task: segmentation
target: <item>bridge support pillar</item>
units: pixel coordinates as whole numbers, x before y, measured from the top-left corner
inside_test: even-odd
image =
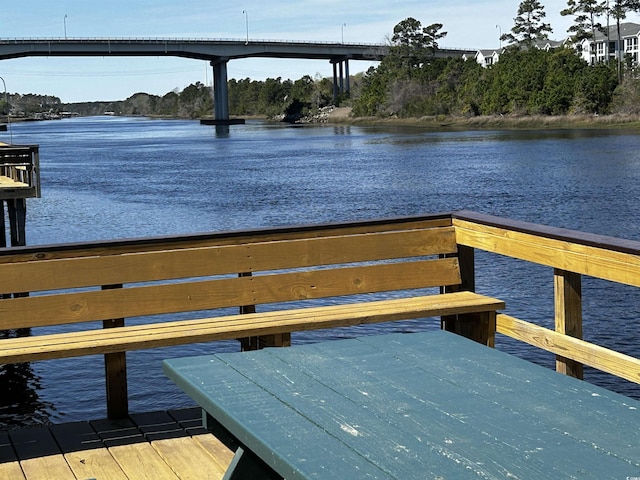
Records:
[[[348,96],[350,92],[349,65],[348,58],[332,59],[333,69],[333,88],[334,104],[338,103],[340,93],[346,93]]]
[[[227,64],[229,59],[222,58],[212,62],[214,83],[214,118],[216,122],[223,122],[229,120],[229,110],[228,87]]]

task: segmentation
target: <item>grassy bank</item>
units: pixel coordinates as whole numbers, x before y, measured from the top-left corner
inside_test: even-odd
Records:
[[[330,115],[328,119],[329,123],[335,123],[361,125],[398,125],[417,126],[436,129],[554,129],[595,128],[617,128],[640,129],[640,115],[624,115],[620,114],[599,116],[587,115],[545,116],[546,115],[499,116],[457,117],[440,116],[413,118],[384,117],[354,117],[343,114],[334,116]]]

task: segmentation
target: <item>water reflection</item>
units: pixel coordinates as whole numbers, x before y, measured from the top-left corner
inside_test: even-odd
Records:
[[[216,125],[215,128],[215,134],[216,138],[228,138],[230,133],[230,129],[229,125]]]
[[[42,390],[41,379],[33,371],[31,364],[26,363],[0,365],[0,412],[0,431],[9,430],[19,426],[48,423],[50,414],[54,409],[52,404],[41,399],[38,393]],[[0,331],[0,340],[12,337],[29,335],[28,329],[17,331]]]

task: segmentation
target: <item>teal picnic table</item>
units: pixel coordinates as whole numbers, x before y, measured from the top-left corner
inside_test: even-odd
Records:
[[[454,479],[478,478],[541,479],[618,479],[640,478],[640,402],[443,331],[382,335],[257,351],[165,360],[164,372],[212,417],[234,435],[242,445],[227,473],[226,479]]]

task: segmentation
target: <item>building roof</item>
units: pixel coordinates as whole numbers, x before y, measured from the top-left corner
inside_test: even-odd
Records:
[[[620,24],[620,34],[622,38],[637,36],[640,34],[640,25],[632,22],[626,22]],[[609,27],[609,34],[608,38],[617,38],[618,33],[617,30],[617,25],[614,24]],[[604,32],[600,30],[596,31],[596,41],[601,41],[607,38],[606,31],[606,27]]]

